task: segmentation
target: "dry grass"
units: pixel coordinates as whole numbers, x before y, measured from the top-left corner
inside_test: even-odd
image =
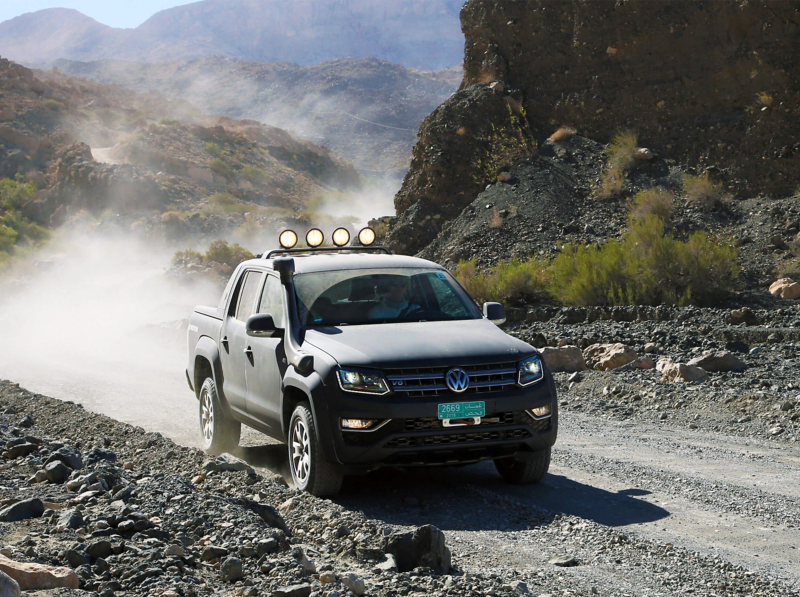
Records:
[[[607,199],[617,196],[625,189],[627,181],[627,172],[635,162],[635,153],[638,146],[638,138],[636,133],[632,131],[621,131],[615,135],[606,149],[607,160],[605,168],[601,176],[601,180],[596,192],[598,198]]]
[[[566,141],[572,138],[577,132],[575,128],[566,126],[568,127],[561,127],[554,132],[548,139],[548,142],[554,143],[555,142],[561,142]]]
[[[634,197],[632,201],[629,205],[631,220],[642,220],[650,215],[654,215],[662,219],[667,226],[672,215],[674,200],[673,193],[663,188],[658,187],[639,191]]]
[[[765,91],[761,91],[763,92],[758,93],[756,97],[757,105],[764,107],[769,107],[773,105],[774,100],[772,95]]]
[[[701,175],[695,176],[688,174],[684,174],[682,178],[684,192],[689,203],[702,207],[704,209],[712,209],[723,200],[723,192],[722,185],[714,182],[709,178],[708,171]]]

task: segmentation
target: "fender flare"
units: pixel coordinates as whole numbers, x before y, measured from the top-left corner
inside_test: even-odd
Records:
[[[303,376],[293,367],[289,367],[286,372],[282,383],[281,402],[281,431],[287,429],[291,415],[285,413],[286,389],[291,388],[299,390],[309,399],[314,424],[317,434],[317,438],[325,459],[330,462],[335,462],[335,452],[332,434],[329,423],[330,419],[327,406],[324,383],[319,373],[313,372]]]
[[[195,357],[193,363],[192,379],[196,379],[196,363],[197,357],[203,357],[211,364],[212,376],[217,389],[217,393],[223,407],[226,411],[226,415],[230,417],[232,416],[226,399],[224,395],[223,386],[224,377],[223,375],[218,345],[210,336],[201,336],[198,340],[195,350]],[[198,398],[200,390],[201,383],[196,383],[197,388],[196,390]]]

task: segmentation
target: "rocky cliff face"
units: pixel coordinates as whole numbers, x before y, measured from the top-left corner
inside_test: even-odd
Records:
[[[541,141],[562,125],[574,126],[583,135],[605,143],[619,130],[630,129],[638,133],[640,142],[685,168],[710,171],[736,196],[752,196],[763,192],[779,196],[793,193],[800,182],[800,123],[797,106],[800,95],[800,67],[795,59],[800,33],[800,2],[685,2],[678,0],[651,2],[565,2],[558,0],[469,0],[461,10],[462,28],[466,37],[463,94],[477,85],[497,81],[521,91],[524,110]],[[463,115],[452,99],[423,123],[414,162],[396,202],[403,229],[393,236],[396,249],[418,251],[439,232],[414,216],[412,206],[425,201],[425,217],[444,219],[455,209],[468,205],[477,193],[462,192],[477,172],[467,164],[447,171],[434,188],[429,185],[441,162],[458,153],[461,143],[453,144],[451,120],[435,122],[443,111],[452,109],[459,119]]]

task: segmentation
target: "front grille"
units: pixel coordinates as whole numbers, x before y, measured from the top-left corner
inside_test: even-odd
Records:
[[[480,426],[444,427],[441,420],[431,417],[392,420],[373,432],[341,431],[346,444],[354,446],[378,446],[390,436],[400,434],[402,437],[390,439],[384,447],[389,448],[446,444],[456,444],[530,437],[529,429],[520,429],[506,430],[505,427],[525,425],[535,433],[547,432],[551,427],[551,418],[536,419],[525,411],[511,411],[499,413],[492,413],[482,418]],[[443,435],[430,435],[441,430]],[[525,432],[522,436],[515,435],[520,432]],[[408,437],[404,434],[415,434]],[[456,438],[451,440],[441,438]]]
[[[431,368],[418,368],[390,369],[385,371],[388,380],[395,392],[411,397],[428,396],[436,396],[444,394],[455,394],[445,385],[445,375],[452,367],[435,367]],[[475,365],[459,367],[469,374],[469,388],[462,395],[498,391],[516,383],[517,368],[515,362],[507,362],[483,365]]]
[[[459,433],[453,433],[444,435],[412,436],[407,436],[399,437],[389,441],[386,445],[387,448],[422,447],[428,446],[477,443],[494,441],[515,440],[522,439],[530,437],[530,433],[524,429],[514,429],[509,431],[497,430],[481,432]]]

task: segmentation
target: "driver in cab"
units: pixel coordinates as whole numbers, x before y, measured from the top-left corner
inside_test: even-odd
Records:
[[[378,284],[378,291],[382,298],[381,302],[372,308],[369,312],[369,318],[381,320],[392,319],[399,319],[409,313],[420,309],[419,306],[408,302],[406,298],[408,287],[406,279],[402,277],[394,276]]]

